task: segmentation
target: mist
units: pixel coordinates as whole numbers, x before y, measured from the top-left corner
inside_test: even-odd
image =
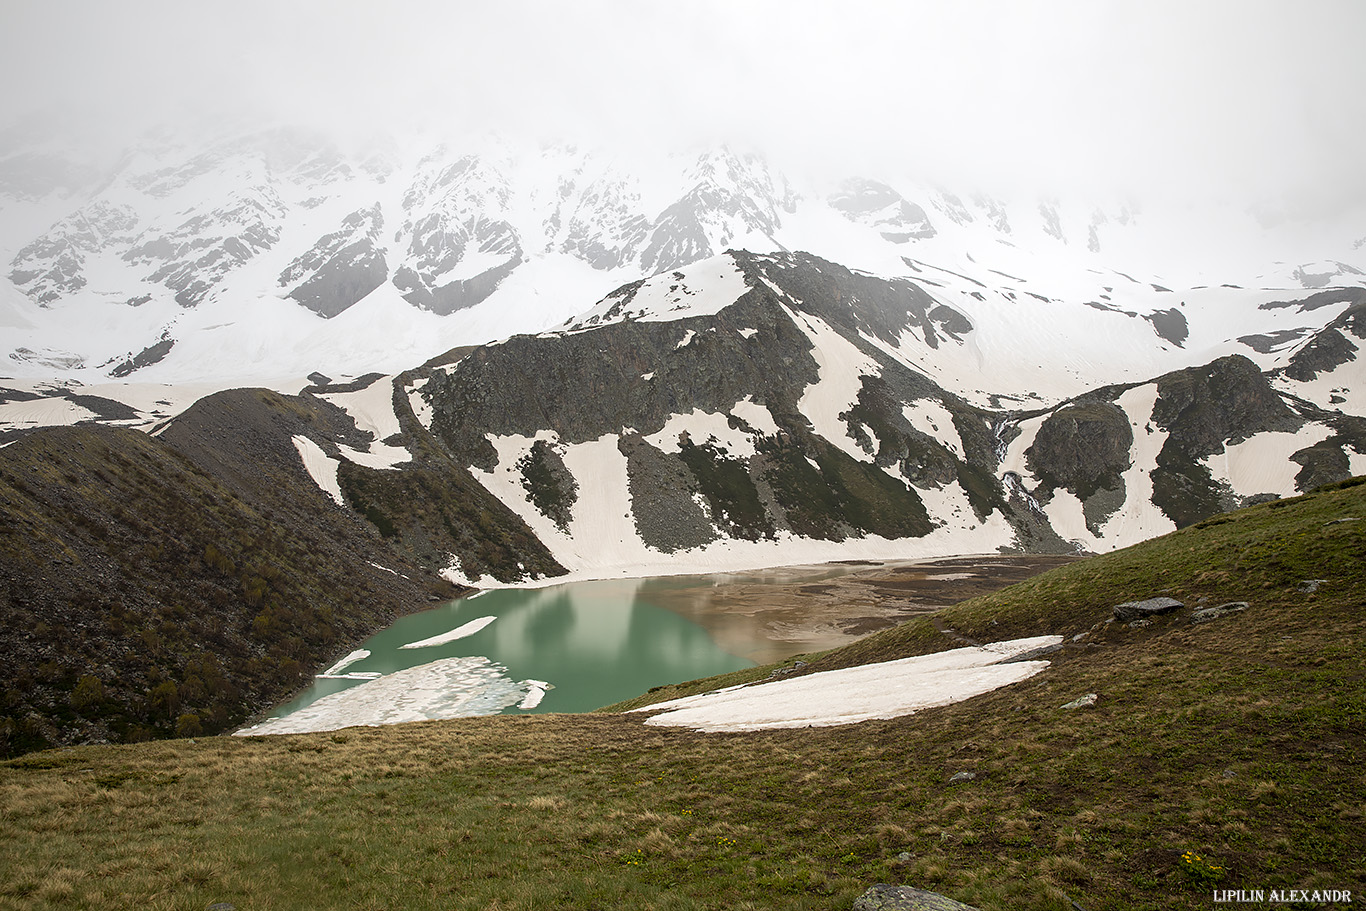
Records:
[[[835,174],[891,170],[933,180],[1042,192],[1079,191],[1247,201],[1305,215],[1332,214],[1366,204],[1366,100],[1366,58],[1356,45],[1366,30],[1366,5],[1350,0],[1312,2],[954,3],[698,2],[665,6],[606,2],[485,4],[406,1],[382,5],[344,0],[216,5],[139,0],[125,3],[4,3],[0,72],[9,88],[0,104],[0,126],[37,113],[58,119],[96,155],[120,147],[158,124],[207,129],[227,123],[296,124],[347,138],[387,132],[447,141],[480,132],[650,152],[723,142],[760,151],[786,167]]]

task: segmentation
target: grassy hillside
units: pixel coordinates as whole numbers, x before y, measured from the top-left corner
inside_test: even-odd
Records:
[[[1361,652],[1366,636],[1366,486],[1349,484],[1219,517],[1122,552],[1083,561],[812,659],[812,670],[941,650],[958,644],[1048,632],[1069,637],[1049,669],[1023,684],[911,717],[836,728],[719,735],[645,727],[637,715],[499,717],[275,738],[187,740],[37,753],[0,766],[0,908],[142,907],[200,909],[219,901],[241,908],[845,908],[871,882],[903,882],[936,890],[985,909],[1208,909],[1215,888],[1365,888],[1366,699]],[[1206,623],[1192,623],[1190,606],[1138,628],[1107,622],[1112,604],[1166,593],[1194,605],[1246,600],[1249,608]],[[1099,694],[1094,708],[1061,708],[1086,692]],[[664,699],[699,684],[650,694]]]

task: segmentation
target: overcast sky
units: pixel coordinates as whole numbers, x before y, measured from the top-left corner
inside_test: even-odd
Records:
[[[759,147],[780,161],[807,161],[849,171],[892,165],[936,179],[972,178],[1046,188],[1074,183],[1148,191],[1158,188],[1302,201],[1316,207],[1366,200],[1366,53],[1366,3],[1361,0],[1132,0],[1128,2],[745,2],[741,0],[494,2],[375,2],[371,0],[235,0],[225,3],[148,0],[0,0],[0,120],[36,107],[53,111],[80,104],[75,122],[129,131],[159,120],[183,118],[186,103],[202,112],[284,117],[313,125],[450,134],[475,129],[610,145],[625,141],[645,146],[721,141]]]

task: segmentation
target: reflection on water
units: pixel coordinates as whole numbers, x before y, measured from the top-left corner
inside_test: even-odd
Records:
[[[319,678],[305,693],[273,714],[285,717],[333,694],[348,693],[313,712],[330,717],[329,727],[383,721],[371,707],[384,703],[383,691],[405,681],[405,721],[417,717],[450,717],[454,706],[478,707],[462,714],[488,714],[500,711],[583,712],[637,695],[654,686],[731,671],[753,664],[721,649],[702,627],[675,612],[651,603],[646,580],[611,580],[568,584],[535,590],[494,590],[401,619],[360,646],[344,669],[350,676],[389,675],[415,668],[399,679],[370,683],[358,678]],[[485,658],[490,664],[477,676],[450,673],[452,667],[468,668],[468,662],[450,663],[453,658]],[[551,685],[534,708],[519,709],[521,694],[529,695],[542,681]],[[498,690],[496,699],[486,698],[480,686]],[[456,639],[447,635],[464,627],[472,631]],[[429,639],[448,640],[423,647],[410,647]],[[495,618],[481,625],[478,619]]]

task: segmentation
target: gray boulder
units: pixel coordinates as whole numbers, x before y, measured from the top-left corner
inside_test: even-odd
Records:
[[[1216,606],[1201,608],[1193,612],[1190,620],[1195,623],[1206,622],[1226,616],[1230,614],[1246,610],[1250,605],[1246,602],[1230,602]]]
[[[1120,622],[1128,623],[1173,611],[1184,607],[1183,603],[1170,597],[1157,597],[1140,601],[1128,602],[1112,607],[1114,619]]]
[[[853,902],[854,911],[977,911],[976,907],[967,905],[937,893],[921,890],[906,886],[883,884],[878,884],[871,887]]]

